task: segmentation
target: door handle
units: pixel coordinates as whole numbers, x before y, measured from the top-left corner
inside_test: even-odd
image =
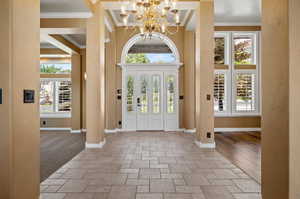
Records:
[[[140,102],[140,98],[138,96],[137,101],[137,106],[140,107],[141,106]]]

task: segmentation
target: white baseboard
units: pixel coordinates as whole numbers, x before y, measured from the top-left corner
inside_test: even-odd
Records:
[[[79,134],[83,131],[81,129],[79,130],[71,130],[69,131],[73,134]]]
[[[216,128],[215,127],[214,132],[250,132],[257,131],[261,131],[261,128]]]
[[[191,134],[196,133],[196,129],[184,129],[185,130],[182,132],[187,133]]]
[[[94,144],[88,143],[86,141],[85,146],[87,148],[103,148],[104,144],[105,146],[106,141],[105,137],[104,140],[98,144]]]
[[[48,127],[50,128],[47,127],[45,128],[40,128],[40,131],[71,131],[71,128],[52,128]]]
[[[211,143],[202,143],[199,141],[195,140],[195,144],[200,148],[207,148],[212,149],[216,148],[216,146],[215,142]]]
[[[103,131],[107,134],[112,134],[120,132],[119,131],[119,129],[106,129]]]

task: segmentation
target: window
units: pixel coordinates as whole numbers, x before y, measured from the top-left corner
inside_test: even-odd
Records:
[[[153,85],[152,94],[153,98],[152,100],[153,102],[152,101],[153,107],[153,113],[160,113],[160,91],[161,83],[160,76],[158,75],[153,75],[152,78],[152,87]]]
[[[134,111],[133,108],[133,102],[134,98],[133,100],[134,88],[134,80],[133,76],[129,75],[127,78],[127,111],[130,112]]]
[[[67,74],[71,73],[71,63],[41,63],[40,66],[40,72],[43,74]]]
[[[174,103],[175,97],[175,80],[174,76],[170,75],[167,78],[167,112],[170,113],[174,113],[175,109],[175,101]]]
[[[255,111],[256,109],[255,104],[256,99],[255,98],[256,94],[254,93],[256,92],[255,85],[255,74],[251,73],[239,72],[235,74],[235,83],[236,87],[235,92],[235,111],[240,112],[244,111],[251,112]]]
[[[140,103],[141,109],[140,109],[142,113],[147,113],[148,111],[148,80],[146,75],[142,75],[141,78],[140,82],[141,84],[141,91],[140,89],[141,94]]]
[[[254,51],[253,44],[254,46],[253,37],[251,34],[244,35],[242,34],[234,34],[234,40],[233,38],[234,46],[234,63],[235,65],[250,64],[254,64],[254,54],[253,49]]]
[[[216,115],[232,116],[233,115],[253,115],[260,114],[259,81],[259,58],[257,49],[259,45],[259,33],[255,32],[215,32],[215,65],[224,65],[224,67],[219,67],[215,69],[214,90],[214,109]],[[230,43],[233,45],[226,45]]]
[[[215,64],[225,64],[225,38],[223,37],[215,37],[215,48],[214,50],[215,54],[214,58],[215,62]]]
[[[214,110],[217,112],[222,112],[226,111],[226,101],[225,80],[225,73],[220,72],[216,72],[215,74],[214,85]]]
[[[70,113],[71,109],[71,81],[68,79],[41,79],[40,92],[40,110],[41,114],[49,114],[66,113]]]
[[[168,63],[172,63],[176,61],[176,59],[172,51],[167,44],[165,44],[163,40],[159,38],[154,37],[150,39],[143,39],[139,41],[138,41],[130,48],[126,57],[126,63],[131,64],[141,63],[142,64],[149,64],[149,63],[153,64]]]

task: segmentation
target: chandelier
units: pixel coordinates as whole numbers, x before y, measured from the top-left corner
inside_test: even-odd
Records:
[[[175,34],[179,29],[180,22],[179,15],[179,11],[176,6],[176,0],[131,0],[129,1],[123,1],[122,3],[120,16],[124,24],[128,28],[132,28],[139,31],[141,36],[146,37],[151,37],[153,32],[159,32],[165,34]],[[128,24],[128,19],[131,18],[132,24]],[[175,30],[170,28],[172,26],[176,26]]]

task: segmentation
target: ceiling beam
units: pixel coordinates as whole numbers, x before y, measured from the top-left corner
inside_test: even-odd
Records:
[[[79,48],[69,41],[65,39],[65,38],[60,35],[55,35],[41,34],[41,40],[46,41],[51,44],[55,46],[61,50],[69,54],[80,54],[80,48]]]
[[[40,50],[40,54],[43,55],[66,55],[69,53],[65,53],[67,52],[61,50],[57,48],[41,48]]]
[[[81,28],[85,29],[86,27],[86,23],[87,19],[81,18],[41,18],[40,21],[40,28]]]

